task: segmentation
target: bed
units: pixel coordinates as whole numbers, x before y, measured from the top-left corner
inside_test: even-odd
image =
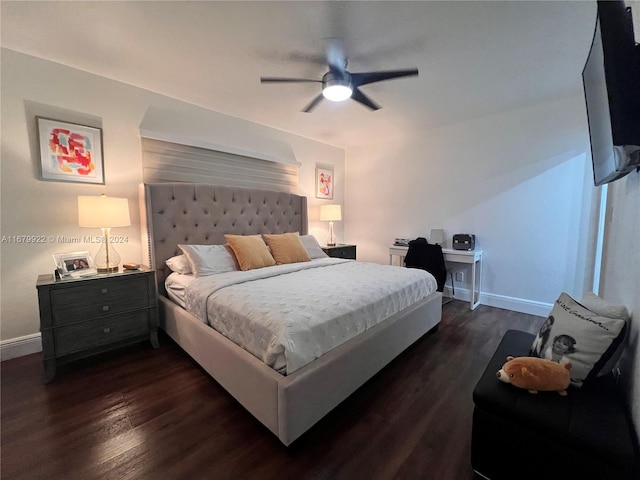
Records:
[[[184,183],[141,184],[140,203],[146,261],[156,270],[160,300],[160,327],[241,404],[285,444],[289,445],[415,341],[437,326],[441,318],[441,294],[436,291],[397,312],[311,361],[284,375],[238,345],[168,298],[165,281],[171,272],[164,261],[181,253],[178,244],[221,245],[226,242],[224,235],[280,234],[294,232],[304,235],[308,233],[306,196],[247,188]]]

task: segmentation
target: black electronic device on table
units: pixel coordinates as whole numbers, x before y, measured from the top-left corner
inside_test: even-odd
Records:
[[[453,237],[453,249],[458,250],[465,250],[467,251],[475,249],[475,234],[455,234]]]

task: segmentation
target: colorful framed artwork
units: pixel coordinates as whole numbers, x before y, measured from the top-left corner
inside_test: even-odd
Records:
[[[37,117],[40,147],[41,180],[100,184],[104,184],[104,166],[102,150],[102,130],[98,128],[69,123],[41,117]]]
[[[334,172],[332,168],[316,167],[316,197],[324,199],[333,199],[334,183]]]

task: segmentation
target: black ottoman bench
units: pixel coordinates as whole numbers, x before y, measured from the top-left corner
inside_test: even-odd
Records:
[[[551,479],[640,480],[640,468],[637,440],[630,417],[612,375],[599,378],[579,389],[570,387],[568,396],[563,397],[555,392],[541,392],[536,395],[497,380],[496,373],[506,361],[507,355],[528,356],[535,335],[510,329],[504,336],[473,392],[474,405],[471,455],[473,470],[482,477],[492,480],[544,480]]]

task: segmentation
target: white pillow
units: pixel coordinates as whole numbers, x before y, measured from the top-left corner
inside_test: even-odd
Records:
[[[580,302],[584,307],[601,316],[613,319],[617,319],[625,321],[625,326],[622,333],[612,346],[612,352],[606,362],[598,372],[596,376],[602,376],[607,374],[614,369],[621,357],[627,344],[628,328],[628,323],[630,316],[627,308],[623,305],[614,305],[603,299],[592,292],[588,292],[583,297]]]
[[[630,317],[627,308],[623,305],[614,305],[603,299],[592,292],[588,292],[582,298],[579,303],[591,311],[599,315],[604,317],[618,319],[627,321]]]
[[[311,259],[324,258],[329,256],[320,248],[319,244],[313,235],[303,235],[299,237],[303,245],[307,251]]]
[[[182,254],[173,257],[165,261],[166,265],[174,272],[181,274],[191,274],[192,271],[186,255]]]
[[[226,245],[178,245],[187,258],[193,274],[197,277],[205,276],[229,272],[239,270],[232,252]]]

